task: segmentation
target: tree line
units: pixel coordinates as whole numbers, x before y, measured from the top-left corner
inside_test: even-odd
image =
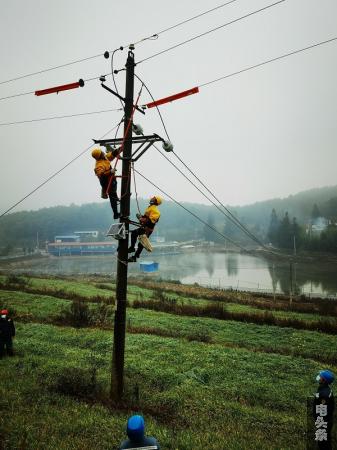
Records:
[[[281,248],[299,250],[297,249],[330,252],[337,253],[337,196],[324,203],[321,211],[317,204],[313,204],[311,215],[304,224],[298,224],[296,217],[290,218],[287,211],[284,215],[281,219],[274,208],[272,209],[267,237],[274,246]]]
[[[288,249],[295,247],[299,249],[337,252],[336,235],[337,211],[337,187],[330,187],[302,193],[283,199],[270,200],[253,205],[230,208],[231,212],[256,236],[265,243],[271,243],[276,247]],[[22,253],[30,254],[37,246],[42,249],[47,241],[53,242],[56,235],[72,234],[76,231],[95,230],[99,232],[97,240],[101,241],[106,239],[106,233],[113,221],[111,210],[107,202],[79,205],[59,206],[31,211],[16,212],[3,217],[0,222],[0,253],[9,254],[12,248],[21,248]],[[225,236],[244,246],[255,245],[243,232],[213,206],[191,203],[181,203],[193,213],[189,214],[172,201],[164,201],[160,208],[162,216],[154,234],[164,237],[168,241],[181,241],[204,240],[226,245]],[[131,202],[131,217],[135,218],[136,213],[145,209],[148,203],[145,199],[133,200]],[[328,224],[320,234],[308,229],[308,225],[313,225],[316,218],[323,218]],[[320,200],[308,206],[309,198]],[[196,216],[202,221],[197,221]]]

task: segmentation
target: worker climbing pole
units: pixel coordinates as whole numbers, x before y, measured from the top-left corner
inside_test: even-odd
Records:
[[[116,292],[116,308],[114,322],[114,337],[112,362],[111,385],[110,395],[112,399],[118,400],[122,398],[124,385],[123,381],[124,367],[125,334],[126,326],[126,306],[128,266],[127,262],[128,256],[128,240],[130,208],[131,168],[132,142],[133,99],[134,93],[134,70],[135,64],[133,51],[134,47],[130,44],[126,65],[126,75],[124,129],[124,140],[122,166],[122,173],[120,207],[120,222],[125,224],[126,238],[119,241],[118,252]]]

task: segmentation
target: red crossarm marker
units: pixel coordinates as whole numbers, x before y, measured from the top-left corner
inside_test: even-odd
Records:
[[[35,91],[35,95],[38,96],[54,93],[56,93],[67,90],[73,89],[84,86],[84,82],[81,78],[78,82],[68,84],[54,87],[41,90]]]
[[[143,105],[147,108],[150,108],[161,105],[166,103],[171,102],[176,100],[190,95],[195,94],[199,92],[199,88],[198,87],[194,87],[194,88],[178,93],[168,97],[163,98],[153,102]]]

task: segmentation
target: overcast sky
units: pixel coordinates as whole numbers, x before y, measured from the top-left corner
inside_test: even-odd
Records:
[[[201,88],[200,93],[161,107],[161,111],[176,152],[206,183],[225,204],[241,205],[276,197],[284,197],[310,188],[336,184],[337,41]],[[221,1],[161,1],[127,2],[76,0],[41,1],[1,0],[1,81],[94,55],[137,41],[208,9],[220,5]],[[155,98],[161,98],[303,47],[337,36],[337,0],[287,0],[282,3],[138,65],[135,72],[147,83]],[[1,137],[1,212],[12,205],[90,145],[93,138],[100,138],[120,120],[122,112],[115,112],[0,127]],[[98,79],[80,89],[41,97],[32,94],[0,101],[0,123],[88,112],[120,107],[118,100],[102,88]],[[89,151],[14,210],[18,210],[101,201],[98,182],[93,173],[94,163]],[[135,55],[138,61],[196,35],[272,3],[272,0],[237,0],[231,4],[136,46]],[[0,84],[0,97],[27,92],[97,76],[111,71],[110,61],[102,57],[5,84]],[[137,162],[137,169],[179,201],[208,202],[152,148]],[[146,111],[146,116],[136,114],[135,123],[141,123],[146,133],[165,134],[155,109]],[[138,177],[137,186],[139,196],[148,196],[159,192]],[[127,54],[126,50],[115,55],[115,68],[124,67]],[[118,88],[124,93],[125,71],[117,75]],[[150,101],[148,94],[143,92],[140,104]],[[135,86],[135,96],[140,88],[138,81]],[[112,87],[112,80],[109,76],[106,83]]]

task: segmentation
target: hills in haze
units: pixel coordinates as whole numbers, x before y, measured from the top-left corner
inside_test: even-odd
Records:
[[[25,211],[13,213],[3,217],[0,222],[0,248],[9,245],[16,246],[35,247],[38,236],[40,244],[46,241],[53,241],[55,235],[69,234],[81,230],[98,230],[102,239],[113,220],[109,202],[106,202],[45,208],[34,211]],[[310,218],[315,204],[322,216],[337,219],[337,186],[326,187],[308,190],[282,199],[271,199],[249,205],[229,208],[244,224],[260,238],[265,240],[270,222],[271,212],[274,207],[279,218],[282,218],[287,211],[290,218],[296,217],[298,223],[303,225],[307,223]],[[160,208],[162,216],[157,227],[157,233],[169,240],[184,241],[194,239],[203,239],[221,241],[221,237],[208,228],[185,210],[173,202],[164,200]],[[226,222],[226,218],[212,205],[206,205],[187,203],[181,204],[202,220],[217,228],[220,232],[231,233],[232,224]],[[138,211],[136,201],[131,200],[131,214],[133,218]],[[147,200],[139,199],[139,210],[143,211],[147,205]],[[243,243],[247,242],[247,238],[236,233],[236,238]]]

